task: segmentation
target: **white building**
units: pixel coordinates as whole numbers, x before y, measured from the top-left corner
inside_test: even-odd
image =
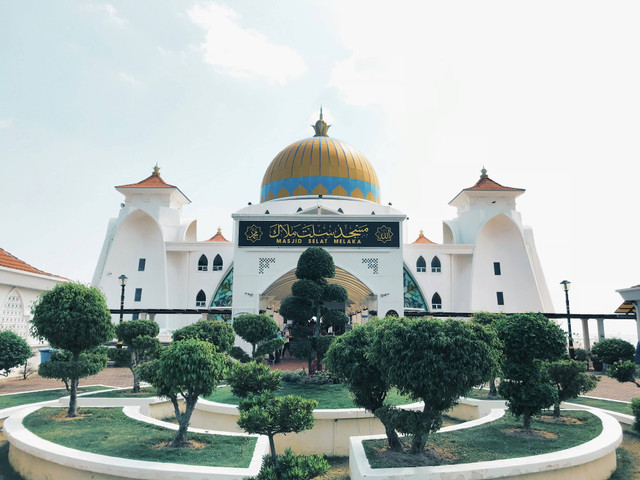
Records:
[[[118,218],[111,218],[92,284],[103,288],[110,308],[119,308],[121,288],[117,278],[124,273],[128,278],[125,308],[156,309],[227,307],[230,314],[265,311],[281,322],[278,311],[281,300],[290,295],[297,261],[302,251],[309,246],[324,246],[333,256],[337,272],[335,280],[347,288],[350,297],[344,309],[358,322],[370,315],[403,314],[410,311],[468,312],[481,310],[511,312],[534,311],[553,312],[552,306],[530,228],[523,226],[515,201],[525,190],[504,186],[490,179],[484,169],[478,183],[461,191],[449,204],[458,209],[456,218],[443,221],[443,244],[433,243],[422,234],[412,243],[403,238],[405,213],[380,203],[380,187],[375,170],[363,154],[345,142],[329,137],[322,115],[314,127],[317,135],[294,143],[280,152],[268,166],[261,187],[261,203],[242,208],[234,214],[233,242],[226,240],[220,231],[208,241],[197,241],[197,221],[183,217],[183,208],[191,202],[178,188],[163,181],[156,166],[151,176],[137,183],[115,187],[125,197]],[[156,316],[161,328],[169,331],[194,320],[199,316]]]
[[[36,345],[40,342],[29,334],[32,306],[42,292],[52,289],[56,284],[66,282],[67,279],[53,275],[35,268],[0,248],[0,330],[10,330],[24,338],[31,345]]]

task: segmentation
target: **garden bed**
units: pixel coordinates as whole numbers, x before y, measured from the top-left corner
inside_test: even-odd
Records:
[[[540,447],[539,442],[530,438],[521,438],[512,435],[520,424],[507,419],[480,425],[481,420],[443,429],[438,433],[430,435],[430,442],[438,443],[443,457],[457,457],[457,461],[449,458],[447,464],[420,467],[417,462],[399,467],[388,467],[386,463],[378,463],[376,469],[369,463],[364,448],[376,448],[370,440],[384,440],[384,436],[351,438],[350,456],[351,480],[360,480],[366,478],[370,480],[391,478],[408,480],[450,478],[461,479],[516,478],[520,477],[528,479],[572,478],[607,479],[616,467],[615,450],[622,440],[622,430],[617,421],[605,413],[595,411],[591,413],[576,413],[579,419],[594,415],[595,421],[585,420],[578,426],[581,432],[577,435],[561,434],[561,430],[571,431],[571,425],[563,426],[545,422],[541,425],[551,438],[540,441],[552,447]],[[492,429],[513,431],[508,434],[491,434]],[[460,433],[459,429],[467,427],[469,432]],[[534,423],[534,428],[540,428],[540,424]],[[458,430],[455,435],[450,430]]]
[[[179,478],[228,480],[255,476],[260,469],[262,456],[269,450],[266,439],[249,435],[189,433],[189,440],[195,443],[191,449],[172,449],[165,446],[173,437],[175,431],[128,418],[120,409],[81,409],[82,418],[65,419],[65,409],[26,407],[5,421],[4,430],[11,444],[9,459],[15,470],[25,477],[34,480],[43,480],[52,478],[105,479],[126,478],[164,480]]]

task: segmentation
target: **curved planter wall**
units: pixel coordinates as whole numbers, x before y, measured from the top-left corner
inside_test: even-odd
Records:
[[[590,411],[601,419],[603,426],[602,433],[594,439],[584,444],[566,450],[540,455],[503,460],[466,464],[403,468],[386,468],[374,469],[370,467],[361,441],[373,438],[381,438],[381,436],[355,437],[351,438],[349,463],[352,480],[447,480],[451,479],[464,480],[497,479],[501,478],[535,480],[573,480],[577,479],[606,480],[616,468],[615,450],[622,440],[622,431],[620,425],[613,417],[596,410]],[[466,428],[476,425],[476,421],[455,427]]]
[[[315,423],[313,429],[296,434],[278,435],[274,439],[278,453],[282,453],[286,447],[300,454],[349,455],[349,437],[356,436],[383,434],[385,430],[380,421],[363,409],[352,409],[320,409],[314,410]],[[242,432],[237,423],[239,412],[237,406],[209,401],[200,399],[192,416],[191,425],[199,428],[220,430],[234,432]],[[473,420],[485,415],[493,408],[504,408],[504,401],[487,401],[464,398],[446,414],[461,420]],[[145,413],[154,418],[164,418],[173,414],[173,407],[169,402],[158,400],[150,403]],[[403,408],[418,409],[422,408],[421,402],[403,406]]]
[[[192,480],[234,480],[257,475],[260,469],[263,455],[268,454],[268,442],[266,437],[259,436],[250,466],[245,468],[212,467],[130,460],[89,453],[65,447],[45,440],[33,434],[22,425],[23,417],[41,407],[37,406],[29,406],[10,416],[4,423],[4,430],[10,443],[9,462],[18,473],[28,480],[49,480],[53,479],[76,480],[106,480],[129,479],[152,480],[171,480],[179,478],[188,478]]]

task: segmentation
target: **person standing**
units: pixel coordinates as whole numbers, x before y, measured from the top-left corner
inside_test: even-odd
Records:
[[[290,346],[290,339],[291,335],[289,326],[285,328],[283,333],[283,337],[285,341],[282,351],[281,357],[284,358],[284,355],[287,350],[289,352],[289,356],[291,357]]]

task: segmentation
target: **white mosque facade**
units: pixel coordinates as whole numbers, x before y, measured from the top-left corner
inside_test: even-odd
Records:
[[[92,283],[105,291],[109,308],[116,309],[120,304],[121,287],[117,277],[127,275],[125,309],[199,309],[205,314],[211,308],[229,318],[242,313],[265,312],[284,323],[278,313],[280,302],[289,295],[299,255],[310,246],[321,246],[332,254],[336,267],[336,281],[346,287],[350,297],[344,307],[353,322],[363,322],[370,316],[401,315],[420,312],[527,311],[553,312],[553,308],[530,229],[523,225],[515,201],[525,190],[503,186],[489,178],[484,169],[478,183],[461,191],[449,204],[458,210],[455,219],[443,221],[443,244],[433,243],[422,234],[413,243],[403,237],[406,214],[380,202],[380,187],[374,168],[362,153],[345,142],[327,136],[328,125],[320,118],[315,126],[315,136],[295,142],[281,151],[267,168],[261,187],[261,203],[246,206],[234,213],[233,241],[228,241],[220,231],[208,241],[197,241],[197,221],[183,216],[183,208],[191,202],[178,188],[163,181],[157,166],[151,176],[139,182],[115,187],[125,197],[118,216],[110,220]],[[160,328],[169,332],[202,316],[196,315],[156,315]]]

